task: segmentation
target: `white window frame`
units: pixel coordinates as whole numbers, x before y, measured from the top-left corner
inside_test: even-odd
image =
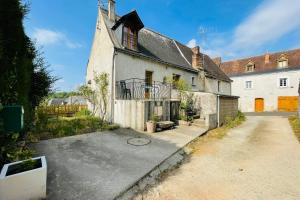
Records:
[[[278,87],[281,88],[288,88],[289,86],[289,78],[287,77],[279,77],[278,80]],[[286,79],[286,85],[285,86],[281,86],[281,81],[282,79]]]
[[[281,59],[283,60],[279,60],[278,63],[278,68],[281,68],[279,69],[283,68],[287,68],[288,66],[288,60],[286,59]]]
[[[249,80],[246,80],[245,83],[245,89],[253,89],[253,81]],[[252,83],[249,85],[252,87],[247,87],[248,85],[247,84],[248,82]]]

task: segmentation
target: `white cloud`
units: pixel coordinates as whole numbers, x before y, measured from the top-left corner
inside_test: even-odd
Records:
[[[36,40],[38,44],[43,46],[59,44],[63,44],[70,48],[75,49],[73,48],[78,48],[82,47],[82,45],[78,43],[73,42],[64,34],[62,32],[45,29],[36,28],[33,33],[32,36]]]
[[[262,4],[257,7],[254,12],[235,29],[234,34],[233,40],[231,46],[237,50],[247,48],[259,47],[269,42],[275,41],[285,35],[289,33],[298,29],[300,25],[300,19],[299,15],[300,7],[300,0],[265,0]]]
[[[196,45],[197,47],[197,40],[196,39],[192,39],[185,45],[191,48],[195,47]]]
[[[266,49],[270,49],[276,45],[280,46],[280,40],[288,36],[290,41],[295,41],[294,44],[290,48],[300,47],[298,44],[299,40],[295,33],[300,32],[300,19],[299,15],[300,7],[300,0],[264,0],[257,8],[253,10],[251,14],[243,20],[243,21],[230,31],[224,32],[217,32],[216,29],[212,29],[200,26],[198,33],[199,33],[199,42],[197,42],[198,37],[190,41],[187,45],[193,45],[195,41],[200,45],[201,51],[213,57],[216,56],[221,56],[225,58],[225,60],[240,57],[249,56],[266,51]]]

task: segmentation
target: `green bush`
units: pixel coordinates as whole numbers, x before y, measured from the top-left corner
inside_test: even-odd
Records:
[[[31,157],[33,153],[34,152],[27,147],[21,143],[19,137],[20,135],[17,133],[12,134],[7,134],[1,133],[0,140],[0,170],[4,164],[16,161],[27,159]]]
[[[244,114],[245,113],[243,113],[240,111],[238,111],[238,113],[236,117],[236,118],[233,119],[230,117],[229,116],[225,118],[225,126],[229,128],[233,128],[238,126],[243,122],[247,119],[246,118]]]
[[[92,115],[91,111],[88,110],[88,109],[84,109],[80,111],[75,114],[75,117],[90,116]]]
[[[300,119],[295,116],[290,116],[289,119],[289,121],[293,129],[295,134],[299,141],[300,141]]]
[[[68,136],[76,135],[93,132],[98,131],[109,130],[113,130],[119,128],[119,126],[113,124],[113,125],[101,121],[101,119],[97,117],[87,116],[82,116],[78,117],[73,117],[69,118],[67,117],[49,118],[46,125],[41,125],[38,123],[44,123],[43,121],[41,122],[37,121],[36,128],[33,132],[28,135],[28,139],[33,142],[39,141],[39,140],[63,137]]]

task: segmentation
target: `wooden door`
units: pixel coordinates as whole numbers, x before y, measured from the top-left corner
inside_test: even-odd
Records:
[[[256,98],[255,101],[255,112],[264,112],[264,99],[262,98]]]
[[[298,97],[296,96],[279,96],[278,99],[278,111],[281,112],[296,112],[298,109]]]
[[[151,97],[151,91],[153,79],[153,72],[149,71],[146,71],[145,74],[145,98],[148,99]]]

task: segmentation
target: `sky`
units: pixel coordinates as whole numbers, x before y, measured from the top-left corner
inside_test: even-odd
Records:
[[[300,48],[300,0],[187,0],[116,0],[116,7],[118,15],[123,15],[133,10],[137,11],[145,26],[170,37],[190,47],[200,46],[201,51],[212,57],[222,57],[222,61],[264,54],[268,52],[284,51],[290,49]],[[24,22],[26,33],[34,40],[49,64],[51,73],[61,79],[54,86],[55,91],[74,91],[85,82],[86,69],[95,29],[97,16],[97,0],[22,0],[30,4],[30,11]],[[102,0],[103,5],[107,6],[107,0]]]

